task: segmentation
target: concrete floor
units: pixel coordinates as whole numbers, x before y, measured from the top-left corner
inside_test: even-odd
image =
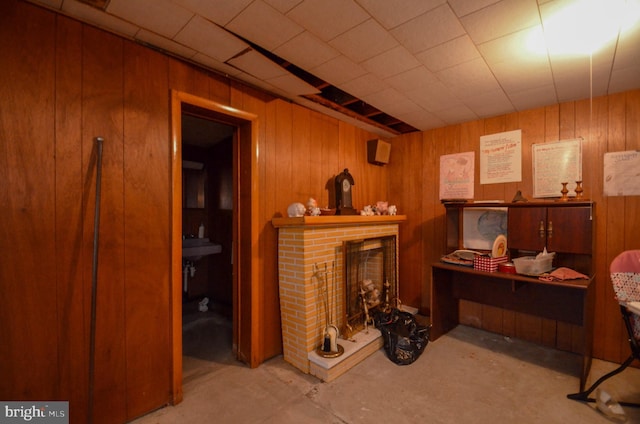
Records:
[[[565,395],[577,391],[579,362],[575,355],[460,325],[448,334],[429,344],[420,358],[409,366],[398,366],[388,360],[381,349],[336,380],[327,384],[302,373],[284,361],[281,356],[272,359],[253,370],[233,359],[230,349],[231,325],[211,311],[194,320],[185,321],[185,354],[184,401],[178,405],[165,407],[134,421],[138,424],[165,423],[379,423],[532,423],[602,423],[619,422],[600,414],[593,403],[584,403],[568,400]],[[640,402],[640,369],[630,368],[600,385],[617,400]],[[590,374],[593,380],[615,368],[616,364],[595,360]],[[640,423],[640,408],[624,407],[628,423]]]

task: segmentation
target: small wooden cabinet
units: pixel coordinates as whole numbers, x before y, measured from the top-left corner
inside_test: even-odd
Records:
[[[517,257],[534,252],[539,252],[546,248],[548,252],[556,252],[555,266],[566,266],[588,275],[593,275],[592,260],[593,252],[594,204],[583,202],[555,202],[546,204],[523,204],[511,205],[508,209],[508,246],[512,257]]]
[[[592,248],[592,233],[593,211],[592,205],[566,205],[530,207],[510,207],[508,211],[508,222],[509,246],[515,249],[541,251],[546,247],[548,252],[555,251],[578,254],[591,254]]]

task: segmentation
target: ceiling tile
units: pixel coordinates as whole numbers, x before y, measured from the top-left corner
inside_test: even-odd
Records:
[[[417,53],[464,35],[464,30],[458,19],[446,3],[393,29],[391,32],[410,52]]]
[[[370,17],[365,11],[352,0],[306,0],[287,13],[287,16],[325,41],[330,40],[363,22]]]
[[[394,117],[401,114],[405,114],[409,113],[413,110],[415,110],[416,104],[409,99],[404,95],[393,88],[389,88],[362,98],[364,101],[378,108],[384,107],[386,113]]]
[[[482,94],[480,93],[493,91],[499,88],[498,84],[490,70],[482,59],[476,59],[436,73],[441,82],[447,87],[457,96],[462,99],[466,95],[473,93]]]
[[[260,0],[256,0],[244,10],[225,27],[234,33],[268,50],[273,50],[303,31],[303,28],[281,13],[272,7]]]
[[[362,98],[385,89],[389,88],[388,83],[370,73],[365,74],[356,78],[337,85],[342,90],[356,97]]]
[[[438,78],[430,71],[423,66],[419,66],[385,79],[386,82],[392,87],[403,93],[408,93],[418,91],[425,90],[430,86],[439,82]]]
[[[195,16],[173,39],[182,44],[187,45],[204,54],[222,62],[224,62],[249,47],[248,45],[222,28],[211,22],[201,17]]]
[[[461,105],[461,102],[453,92],[439,81],[417,90],[407,93],[407,96],[418,105],[426,110],[435,111],[452,108]]]
[[[472,121],[478,119],[478,115],[472,111],[469,107],[461,103],[456,104],[456,105],[449,108],[434,111],[434,115],[447,124],[454,124],[463,122]]]
[[[448,2],[458,17],[462,17],[496,3],[501,0],[448,0]]]
[[[521,111],[558,103],[556,95],[555,86],[552,84],[549,85],[533,87],[528,87],[520,91],[512,92],[506,92],[511,102],[514,106],[516,110]]]
[[[384,79],[403,72],[421,65],[403,46],[398,46],[370,59],[362,63],[363,67],[378,77]]]
[[[438,117],[431,113],[425,110],[418,109],[410,113],[401,115],[396,117],[418,129],[427,131],[426,130],[430,129],[444,126],[446,123]]]
[[[374,56],[390,49],[398,45],[397,40],[391,36],[388,32],[373,19],[370,19],[340,35],[329,42],[330,45],[338,50],[355,62],[359,63]]]
[[[365,0],[358,0],[358,3],[365,9],[379,22],[387,29],[391,29],[443,4],[446,3],[446,0],[402,0],[401,7],[395,1]]]
[[[107,12],[111,14],[145,28],[151,31],[169,38],[173,38],[180,30],[194,15],[192,12],[167,0],[139,0],[135,1],[123,0],[110,0],[107,7]]]
[[[541,24],[540,17],[536,0],[503,0],[499,2],[466,16],[462,17],[460,20],[474,43],[478,44],[504,36],[526,28]]]
[[[201,64],[207,68],[215,70],[224,75],[235,77],[243,73],[242,71],[217,60],[201,53],[196,53],[191,59],[195,62]]]
[[[265,2],[273,7],[282,13],[285,14],[292,9],[304,0],[265,0]]]
[[[521,91],[528,87],[538,87],[553,84],[553,73],[546,52],[542,54],[530,51],[525,47],[529,38],[535,35],[541,35],[541,28],[533,27],[481,44],[479,50],[501,86],[508,92],[513,91]]]
[[[613,66],[614,70],[626,68],[640,65],[640,25],[637,25],[632,28],[627,28],[620,31],[614,62]]]
[[[141,28],[114,16],[104,13],[97,9],[76,1],[72,2],[66,0],[61,7],[63,12],[80,20],[95,25],[99,27],[108,29],[124,36],[133,37]]]
[[[193,57],[197,52],[191,48],[175,42],[152,32],[143,29],[138,32],[135,37],[138,40],[161,49],[172,53],[180,57],[187,58]]]
[[[426,66],[430,70],[434,72],[480,57],[478,50],[469,37],[464,35],[417,54],[416,58]]]
[[[497,89],[492,91],[479,94],[474,93],[462,99],[465,104],[480,118],[488,117],[511,113],[515,111],[511,103],[502,90]]]
[[[293,75],[288,73],[271,79],[266,79],[266,81],[274,86],[283,90],[288,93],[295,95],[303,95],[318,94],[320,91],[316,88]]]
[[[274,50],[276,55],[303,69],[310,69],[339,56],[339,52],[319,39],[308,31],[304,31]],[[313,51],[313,55],[308,53]]]
[[[640,87],[640,65],[631,66],[631,67],[615,69],[612,71],[611,80],[608,91],[609,94],[616,93],[637,88]]]
[[[367,71],[361,66],[355,63],[343,55],[340,55],[311,69],[311,73],[324,80],[336,86],[340,84],[354,79],[367,73]]]
[[[236,16],[254,0],[235,0],[231,1],[227,0],[171,0],[172,2],[182,6],[187,9],[221,26],[225,26],[229,22]]]
[[[268,80],[285,75],[287,73],[283,68],[256,51],[251,49],[226,61],[226,63],[239,69],[259,79]]]

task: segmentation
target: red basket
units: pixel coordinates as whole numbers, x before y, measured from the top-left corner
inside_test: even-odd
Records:
[[[483,255],[476,255],[474,258],[473,265],[474,269],[487,272],[496,272],[499,264],[504,263],[508,261],[508,256],[504,256],[496,257],[495,258]]]

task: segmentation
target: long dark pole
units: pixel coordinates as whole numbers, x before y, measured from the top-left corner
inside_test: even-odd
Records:
[[[103,137],[95,137],[97,151],[96,172],[95,214],[94,215],[94,234],[93,249],[92,272],[91,307],[89,370],[89,388],[88,423],[93,423],[94,380],[95,358],[96,309],[97,289],[98,252],[99,240],[100,206],[101,192],[101,178]]]

